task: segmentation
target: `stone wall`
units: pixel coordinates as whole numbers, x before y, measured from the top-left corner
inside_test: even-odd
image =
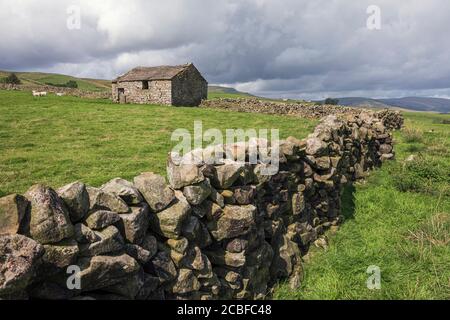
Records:
[[[148,81],[148,89],[143,89],[143,81],[136,81],[113,83],[112,88],[113,101],[119,102],[118,91],[119,88],[123,88],[126,99],[126,103],[147,104],[161,104],[172,105],[172,82],[169,80],[157,80],[153,81]]]
[[[335,105],[306,104],[290,102],[282,102],[266,100],[262,100],[255,98],[219,98],[221,99],[206,100],[202,101],[201,107],[224,109],[241,112],[249,112],[273,114],[290,115],[298,116],[304,118],[319,119],[328,115],[357,115],[365,109]],[[377,112],[377,116],[383,120],[384,125],[390,129],[399,129],[403,124],[403,118],[400,112],[388,109],[384,109]]]
[[[299,140],[292,137],[279,142],[280,168],[274,176],[261,175],[267,163],[252,164],[219,158],[210,161],[208,149],[195,151],[191,155],[203,154],[205,163],[187,164],[177,154],[170,154],[167,163],[168,185],[163,177],[150,173],[142,173],[131,182],[116,178],[99,188],[88,187],[79,181],[56,190],[40,185],[33,186],[23,195],[12,195],[0,198],[0,281],[0,294],[3,298],[66,299],[255,299],[270,298],[272,288],[280,279],[287,279],[292,288],[299,288],[302,275],[302,259],[311,245],[326,246],[324,231],[337,228],[342,221],[340,196],[345,185],[366,176],[369,170],[394,157],[392,136],[373,111],[339,117],[333,115],[325,117],[307,139]],[[71,265],[78,265],[81,288],[69,290],[67,286]],[[250,152],[239,144],[218,147],[235,159]],[[275,150],[263,140],[255,140],[261,155]]]
[[[173,78],[172,83],[172,104],[176,106],[198,106],[202,100],[207,98],[208,84],[197,69],[191,65],[191,66]]]
[[[18,85],[4,84],[0,84],[0,90],[9,90],[30,91],[30,96],[32,90],[42,92],[46,92],[52,94],[60,93],[64,93],[65,95],[74,96],[82,98],[101,99],[110,99],[111,95],[110,91],[88,91],[75,88],[58,87],[45,85]]]
[[[123,88],[127,103],[150,104],[157,104],[181,106],[198,106],[202,100],[207,98],[207,82],[193,65],[178,74],[170,80],[160,80],[146,81],[148,84],[148,89],[143,89],[143,81],[123,81],[116,83],[112,83],[112,100],[120,103],[118,89]]]

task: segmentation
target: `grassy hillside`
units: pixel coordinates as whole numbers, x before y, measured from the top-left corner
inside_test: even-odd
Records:
[[[28,92],[0,91],[0,196],[15,192],[24,193],[33,183],[45,183],[55,188],[78,179],[95,186],[119,176],[129,179],[144,171],[154,171],[165,175],[165,163],[167,154],[175,143],[170,141],[171,133],[178,128],[185,128],[192,131],[194,120],[202,120],[204,129],[213,128],[225,129],[230,128],[278,128],[282,137],[292,136],[303,137],[313,129],[316,122],[280,116],[239,113],[209,109],[143,105],[119,105],[103,100],[83,99],[72,97],[57,97],[52,95],[42,98],[33,98]]]
[[[347,189],[344,195],[343,212],[347,220],[335,235],[329,235],[329,246],[327,250],[313,248],[305,264],[305,278],[301,289],[293,291],[283,284],[276,292],[276,298],[281,299],[450,299],[450,115],[443,115],[420,113],[405,113],[406,121],[406,128],[395,134],[397,157],[397,161],[388,163],[373,173],[366,182]],[[381,268],[381,290],[367,290],[366,282],[369,275],[365,272],[370,265],[375,265]],[[415,157],[414,161],[404,162],[411,154]]]
[[[255,97],[250,94],[242,92],[239,91],[233,88],[218,86],[208,86],[208,99],[223,98],[238,98]]]
[[[46,85],[47,83],[58,84],[64,84],[71,80],[76,81],[79,89],[83,90],[92,91],[97,91],[110,90],[111,86],[110,81],[106,80],[90,79],[78,78],[66,75],[48,73],[30,72],[15,72],[23,84],[36,85]],[[6,77],[11,72],[5,71],[0,71],[0,78]]]

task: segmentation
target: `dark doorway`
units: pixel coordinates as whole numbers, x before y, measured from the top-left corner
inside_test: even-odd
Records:
[[[118,88],[118,99],[119,103],[126,103],[126,98],[124,88]]]

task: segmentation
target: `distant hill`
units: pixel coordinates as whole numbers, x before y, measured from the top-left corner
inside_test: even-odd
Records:
[[[419,111],[430,111],[442,113],[450,113],[450,99],[437,98],[423,97],[403,97],[405,98],[382,99],[385,104],[397,107],[409,109]]]
[[[233,88],[229,87],[218,86],[210,85],[212,86],[208,86],[208,97],[209,99],[218,98],[231,98],[248,97],[252,97],[252,95],[248,93],[241,92]]]
[[[59,74],[52,73],[30,72],[13,72],[16,74],[23,84],[32,85],[46,85],[50,84],[61,85],[66,83],[71,80],[76,81],[79,89],[90,91],[101,91],[110,90],[111,86],[111,82],[109,80],[105,80],[85,78],[79,78],[71,76]],[[0,71],[0,78],[3,78],[9,75],[12,71]]]
[[[409,97],[385,99],[376,99],[361,97],[346,97],[342,98],[338,98],[340,105],[351,106],[366,106],[372,108],[399,108],[417,111],[424,111],[444,113],[450,113],[450,99],[437,98],[423,97]]]

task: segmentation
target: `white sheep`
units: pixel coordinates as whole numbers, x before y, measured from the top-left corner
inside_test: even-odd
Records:
[[[56,93],[56,95],[60,97],[64,96],[64,93]]]
[[[36,92],[35,90],[32,91],[33,97],[37,97],[40,96],[40,92]]]

